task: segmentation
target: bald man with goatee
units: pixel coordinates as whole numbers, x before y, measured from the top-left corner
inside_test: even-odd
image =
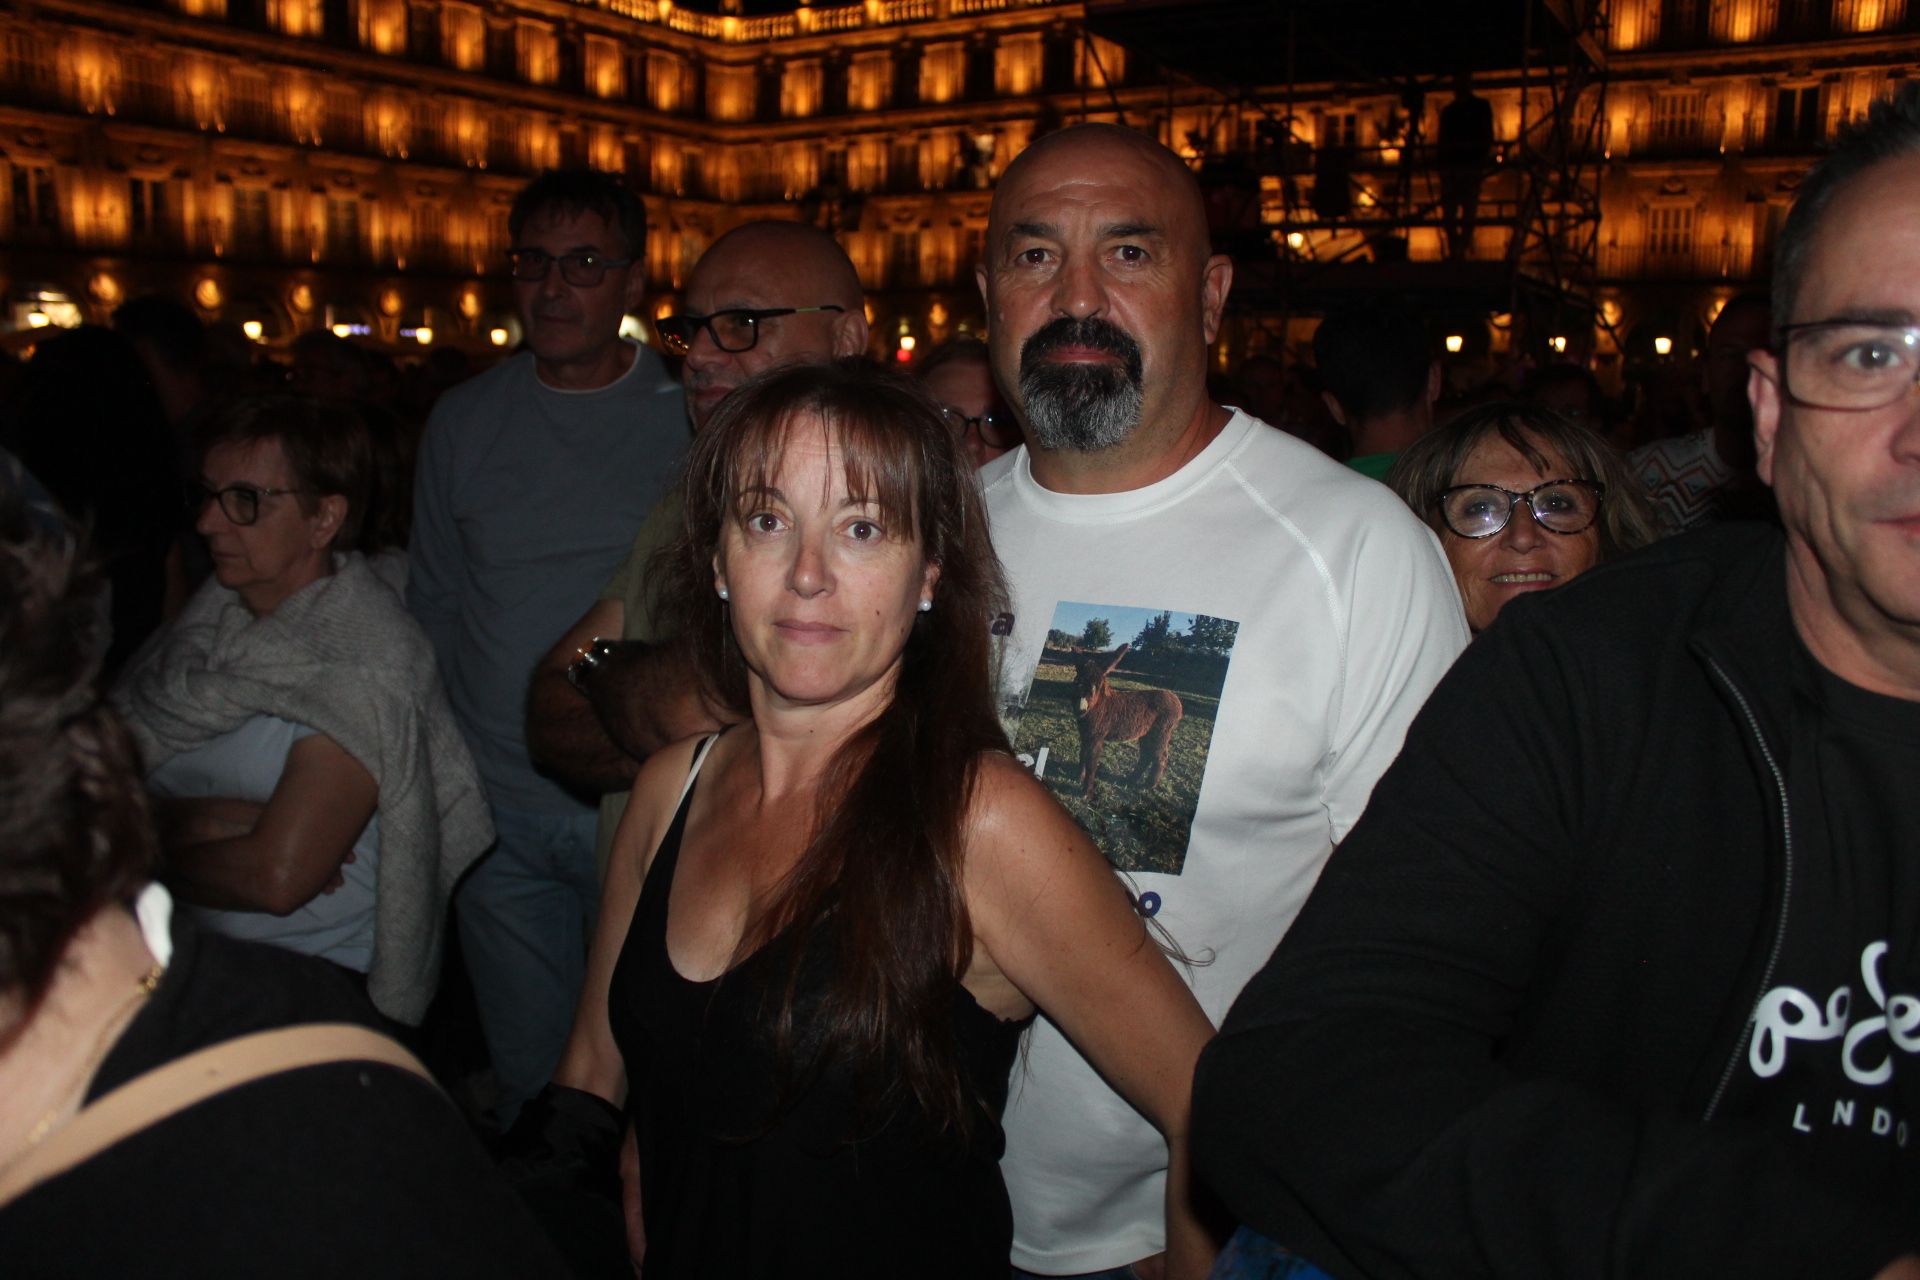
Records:
[[[1233,275],[1230,260],[1210,252],[1200,191],[1189,169],[1154,139],[1115,126],[1085,125],[1047,136],[1016,159],[999,181],[980,276],[997,379],[1023,425],[1026,444],[981,469],[996,549],[1009,575],[1014,612],[1000,619],[1004,718],[1012,743],[1129,879],[1140,907],[1195,964],[1186,970],[1200,1004],[1216,1022],[1289,925],[1334,845],[1357,818],[1413,715],[1467,638],[1459,600],[1437,542],[1387,488],[1360,478],[1294,437],[1208,398],[1207,371]],[[1145,1117],[1111,1089],[1060,1030],[1043,1018],[1033,1026],[1010,1087],[1003,1166],[1014,1211],[1016,1276],[1203,1276],[1211,1250],[1184,1185],[1184,1113]],[[1142,1038],[1168,1030],[1143,1022]]]
[[[529,700],[528,737],[534,760],[548,773],[581,791],[602,796],[598,846],[602,866],[638,766],[655,748],[720,724],[720,713],[697,695],[695,683],[651,643],[663,637],[649,607],[646,574],[651,556],[673,536],[681,512],[677,491],[666,496],[646,519],[628,555],[591,608],[561,637],[536,671]],[[745,224],[723,235],[701,256],[689,278],[683,310],[658,322],[662,347],[683,358],[682,382],[693,427],[697,432],[731,391],[753,375],[779,364],[857,355],[865,350],[868,334],[861,283],[848,256],[828,233],[798,223],[765,221]]]

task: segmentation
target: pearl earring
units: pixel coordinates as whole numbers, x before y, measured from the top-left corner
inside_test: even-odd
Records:
[[[728,589],[721,586],[718,590],[718,597],[723,602],[727,602],[730,598]]]
[[[924,614],[930,612],[933,606],[931,599],[922,599],[919,604],[917,611]]]

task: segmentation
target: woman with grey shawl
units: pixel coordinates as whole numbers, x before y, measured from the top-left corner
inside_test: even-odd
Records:
[[[200,476],[188,495],[212,559],[213,577],[129,665],[113,695],[142,752],[159,808],[169,885],[209,928],[287,947],[365,974],[374,1005],[399,1022],[418,1023],[435,991],[445,905],[456,881],[493,840],[490,818],[469,753],[452,719],[428,641],[363,553],[373,455],[366,423],[351,406],[277,396],[240,400],[217,416],[203,437]]]

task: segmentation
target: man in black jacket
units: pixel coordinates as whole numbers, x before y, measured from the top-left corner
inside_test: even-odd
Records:
[[[1909,86],[1808,178],[1777,249],[1775,345],[1751,356],[1759,474],[1773,487],[1787,533],[1730,525],[1669,543],[1506,610],[1441,684],[1287,938],[1237,1003],[1199,1069],[1194,1126],[1198,1166],[1243,1220],[1339,1276],[1920,1277],[1920,805],[1920,517],[1920,86]]]

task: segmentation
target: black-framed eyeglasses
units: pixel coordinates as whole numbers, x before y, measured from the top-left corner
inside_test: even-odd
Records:
[[[755,309],[728,309],[707,315],[679,314],[661,318],[656,324],[664,349],[675,355],[688,355],[700,331],[704,329],[720,351],[731,353],[750,351],[758,342],[760,321],[789,315],[845,311],[843,307],[834,303],[814,306]]]
[[[185,504],[190,515],[197,518],[208,502],[217,499],[224,515],[235,525],[250,526],[258,521],[261,501],[266,498],[313,492],[309,490],[294,488],[267,488],[237,483],[215,491],[200,482],[188,482],[185,487]]]
[[[590,288],[602,284],[609,270],[632,265],[633,258],[614,258],[592,252],[572,252],[555,256],[536,247],[507,250],[511,276],[517,280],[532,282],[545,280],[556,262],[566,283],[575,287]]]
[[[983,443],[994,448],[1010,448],[1020,442],[1020,431],[1017,423],[1008,411],[989,411],[979,416],[971,416],[952,406],[942,406],[942,414],[949,427],[963,438],[971,430],[978,434]]]
[[[1569,535],[1580,533],[1592,525],[1599,512],[1605,489],[1601,482],[1579,479],[1554,479],[1521,493],[1484,483],[1452,486],[1442,492],[1438,501],[1445,526],[1463,538],[1478,539],[1494,536],[1506,527],[1515,508],[1524,501],[1539,526],[1556,534]]]
[[[1779,332],[1782,349],[1780,364],[1783,392],[1790,400],[1805,407],[1842,411],[1869,411],[1892,405],[1920,384],[1920,326],[1835,319],[1784,326]]]

